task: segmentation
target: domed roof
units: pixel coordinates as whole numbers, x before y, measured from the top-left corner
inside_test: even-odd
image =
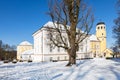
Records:
[[[91,35],[89,39],[92,41],[99,41],[95,35]]]
[[[20,45],[33,45],[27,41],[24,41],[19,44]]]
[[[105,26],[105,23],[103,22],[98,22],[97,25],[104,24]]]

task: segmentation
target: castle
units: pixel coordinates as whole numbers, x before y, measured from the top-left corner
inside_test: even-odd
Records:
[[[48,38],[49,34],[47,30],[45,28],[46,26],[53,27],[55,26],[53,25],[57,23],[52,24],[54,23],[50,21],[46,23],[42,28],[38,30],[32,35],[34,40],[34,45],[30,44],[28,41],[24,41],[20,43],[17,47],[17,59],[20,60],[26,60],[39,61],[43,61],[60,60],[68,60],[68,56],[66,50],[65,50],[62,48],[57,47],[49,45],[50,40]],[[107,44],[106,41],[107,36],[106,35],[106,26],[104,22],[99,22],[98,24],[97,22],[96,29],[96,34],[88,35],[79,45],[79,50],[77,52],[77,59],[89,58],[100,57],[112,57],[112,51],[107,48],[106,45]]]

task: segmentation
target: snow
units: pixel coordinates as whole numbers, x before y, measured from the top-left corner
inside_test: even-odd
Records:
[[[44,27],[49,27],[56,28],[56,27],[63,30],[65,29],[63,25],[64,24],[57,24],[56,20],[55,22],[49,21],[45,24],[44,23]],[[68,27],[69,29],[69,25],[65,25]]]
[[[99,41],[95,35],[91,35],[90,38],[91,41]]]
[[[44,26],[49,26],[50,27],[54,26],[53,22],[52,21],[48,21],[45,25],[44,23]]]
[[[78,66],[74,65],[71,67],[65,67],[65,66],[67,63],[67,61],[51,62],[33,62],[29,63],[25,62],[19,62],[15,64],[11,63],[7,63],[5,64],[2,62],[0,62],[0,80],[120,80],[120,59],[108,60],[107,60],[103,58],[94,58],[96,59],[86,60],[79,60],[77,61],[77,65]]]
[[[24,41],[19,44],[20,45],[33,45],[31,43],[27,41]]]

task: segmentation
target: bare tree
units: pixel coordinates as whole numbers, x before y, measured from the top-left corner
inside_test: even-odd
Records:
[[[2,48],[2,40],[0,40],[0,48]]]
[[[90,31],[91,28],[93,24],[94,18],[93,19],[93,14],[91,14],[91,8],[87,7],[86,4],[84,4],[83,0],[51,0],[49,3],[49,11],[48,13],[51,18],[54,25],[54,28],[52,28],[48,26],[47,27],[49,33],[50,39],[53,45],[55,45],[55,46],[64,48],[67,52],[69,56],[69,61],[67,65],[65,66],[71,66],[72,64],[76,64],[76,51],[77,51],[79,47],[79,43],[81,43],[87,36]],[[67,36],[67,38],[64,37]]]

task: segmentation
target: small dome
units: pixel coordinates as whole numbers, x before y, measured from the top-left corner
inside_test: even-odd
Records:
[[[90,38],[91,41],[98,41],[97,37],[95,35],[91,35]]]
[[[20,45],[33,45],[27,41],[24,41],[19,44]]]
[[[97,25],[104,24],[105,26],[105,23],[104,22],[100,22],[98,23],[97,24]]]

